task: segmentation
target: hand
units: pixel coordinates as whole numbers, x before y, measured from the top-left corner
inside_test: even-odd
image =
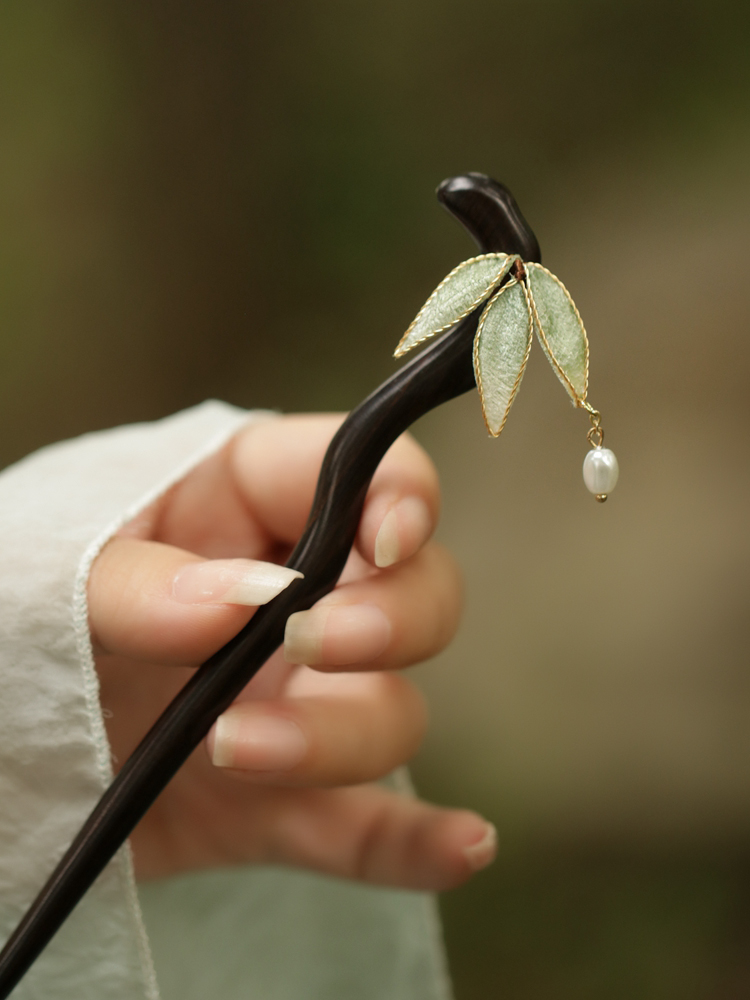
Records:
[[[448,553],[429,538],[438,515],[439,493],[434,466],[412,439],[405,435],[390,449],[372,481],[355,546],[339,586],[312,609],[289,618],[285,646],[263,668],[157,800],[131,836],[137,875],[142,878],[237,863],[283,863],[368,881],[413,888],[442,889],[459,884],[494,858],[494,829],[474,813],[437,808],[371,784],[413,756],[425,732],[426,712],[420,693],[396,670],[434,655],[453,637],[460,610],[460,576]],[[220,453],[203,463],[106,546],[94,564],[89,583],[90,622],[109,735],[116,761],[122,764],[150,725],[197,667],[247,623],[256,608],[229,601],[261,602],[256,589],[231,588],[233,581],[280,571],[245,561],[283,562],[304,528],[322,458],[340,417],[296,415],[250,425]]]

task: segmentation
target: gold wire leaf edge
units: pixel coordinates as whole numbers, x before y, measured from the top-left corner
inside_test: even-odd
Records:
[[[488,432],[493,437],[497,438],[503,430],[513,403],[519,390],[521,381],[526,369],[533,340],[534,322],[533,318],[530,292],[525,282],[514,279],[502,287],[489,301],[480,318],[474,342],[473,355],[475,378],[481,403],[483,419]],[[486,396],[482,382],[479,361],[479,350],[481,338],[488,315],[502,295],[517,284],[521,285],[526,302],[528,317],[527,342],[526,351],[516,378],[511,390],[510,397],[501,422],[496,431],[491,427],[486,408]]]
[[[584,407],[588,391],[589,371],[589,343],[585,328],[579,312],[569,292],[559,278],[540,263],[524,263],[524,269],[534,268],[545,272],[560,288],[572,307],[582,333],[585,350],[584,395],[579,395],[554,355],[542,327],[533,295],[530,278],[526,279],[533,318],[533,322],[538,338],[543,350],[554,370],[570,395],[576,407]]]
[[[418,313],[401,339],[394,353],[394,357],[401,357],[430,338],[450,328],[467,316],[492,294],[499,282],[503,280],[519,256],[514,254],[507,254],[496,252],[476,256],[463,261],[448,274],[433,291]],[[410,334],[441,289],[463,269],[469,265],[481,260],[496,259],[506,257],[505,264],[498,275],[483,294],[477,297],[475,301],[460,314],[443,325],[428,332],[407,347],[403,346],[408,339]]]

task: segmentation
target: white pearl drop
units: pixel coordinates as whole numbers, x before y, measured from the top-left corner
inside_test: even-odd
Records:
[[[589,451],[584,460],[583,467],[583,477],[586,486],[591,493],[600,496],[609,494],[614,489],[618,479],[619,471],[618,463],[615,455],[611,450],[598,446]]]

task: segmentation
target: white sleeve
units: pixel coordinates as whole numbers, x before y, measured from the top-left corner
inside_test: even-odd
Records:
[[[101,711],[87,622],[86,584],[93,559],[117,530],[250,421],[270,417],[211,401],[164,420],[97,433],[45,448],[0,474],[0,941],[9,935],[112,777],[110,753]],[[15,991],[13,1000],[156,1000],[161,997],[188,1000],[221,995],[223,1000],[325,1000],[338,996],[354,1000],[447,1000],[448,990],[432,897],[425,894],[366,888],[300,872],[245,868],[187,876],[151,884],[142,890],[143,914],[136,891],[129,849],[125,848],[111,862]],[[154,963],[143,919],[153,940]]]

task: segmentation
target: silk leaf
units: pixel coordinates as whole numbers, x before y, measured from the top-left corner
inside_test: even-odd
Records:
[[[432,293],[402,338],[395,352],[395,356],[399,357],[427,339],[451,327],[468,315],[491,295],[493,291],[502,280],[518,257],[502,253],[490,253],[464,261],[451,271]]]
[[[584,401],[587,393],[589,352],[587,336],[578,311],[566,288],[559,279],[539,264],[530,263],[524,265],[527,272],[537,336],[556,373],[576,404]]]
[[[474,368],[486,425],[491,435],[498,436],[502,430],[519,387],[527,362],[532,339],[533,325],[529,295],[523,282],[512,281],[506,285],[490,300],[481,317],[474,346]]]

